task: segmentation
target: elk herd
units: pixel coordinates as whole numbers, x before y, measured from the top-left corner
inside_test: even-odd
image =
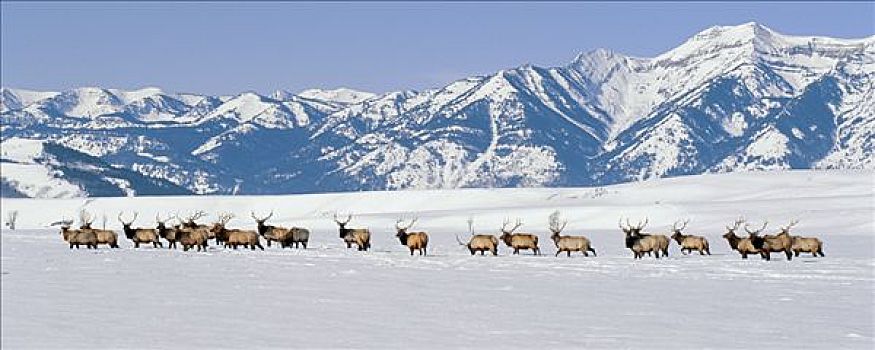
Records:
[[[166,240],[168,250],[181,246],[184,251],[192,250],[203,251],[209,249],[211,239],[215,245],[234,249],[243,248],[264,250],[262,239],[269,248],[274,244],[281,248],[307,248],[311,233],[307,228],[274,226],[267,223],[273,216],[273,211],[262,218],[251,211],[251,217],[255,222],[255,229],[228,228],[227,224],[235,217],[230,213],[219,213],[216,221],[209,225],[196,222],[207,216],[206,212],[198,211],[182,218],[178,214],[162,218],[160,214],[155,216],[156,228],[137,228],[131,227],[138,217],[138,212],[133,212],[128,221],[121,211],[117,217],[126,238],[138,249],[142,245],[150,245],[154,248],[163,248]],[[823,257],[823,243],[819,238],[791,236],[789,231],[799,220],[793,220],[773,235],[761,235],[768,225],[767,221],[754,229],[741,217],[726,227],[726,233],[722,235],[731,249],[739,253],[742,259],[747,259],[748,255],[758,255],[765,260],[771,260],[771,253],[783,253],[789,261],[803,253]],[[645,256],[668,257],[671,239],[676,242],[682,254],[711,255],[710,245],[706,237],[683,233],[690,220],[676,221],[665,234],[643,232],[650,219],[645,218],[633,225],[630,220],[621,218],[618,224],[625,237],[625,247],[631,251],[635,259],[641,259]],[[471,255],[490,253],[497,256],[501,242],[516,255],[522,250],[541,256],[538,234],[516,232],[524,223],[518,218],[513,224],[506,218],[497,233],[475,233],[473,218],[468,218],[468,242],[455,235],[458,244],[467,248]],[[95,217],[83,209],[79,214],[80,228],[72,229],[73,220],[62,219],[60,233],[71,249],[83,247],[96,250],[100,244],[112,248],[119,248],[117,234],[111,230],[92,228]],[[556,250],[555,257],[564,252],[569,258],[573,252],[579,252],[584,256],[598,256],[588,237],[561,234],[569,222],[562,220],[558,211],[549,216],[548,229]],[[395,222],[396,237],[411,254],[428,255],[429,236],[427,232],[411,230],[419,218],[414,217],[408,221],[402,217]],[[333,220],[338,227],[339,237],[349,249],[354,246],[358,251],[368,251],[371,247],[371,231],[367,228],[347,228],[354,215],[348,214],[343,219],[334,212]],[[736,234],[743,224],[748,237],[743,237]]]

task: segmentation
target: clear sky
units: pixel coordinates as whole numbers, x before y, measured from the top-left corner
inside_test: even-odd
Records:
[[[57,91],[76,86],[97,86],[128,89],[155,85],[169,92],[231,94],[249,90],[265,93],[278,89],[296,91],[313,87],[325,88],[346,87],[375,92],[436,87],[456,79],[529,63],[542,66],[565,65],[578,53],[602,47],[638,57],[654,56],[680,44],[695,33],[714,25],[735,25],[754,20],[784,34],[833,36],[843,38],[857,38],[875,35],[875,4],[869,3],[685,3],[433,3],[213,3],[43,3],[3,2],[0,36],[0,79],[3,86]]]

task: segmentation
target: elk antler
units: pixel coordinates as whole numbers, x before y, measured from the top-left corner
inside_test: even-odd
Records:
[[[507,225],[510,223],[508,219],[505,218],[505,219],[501,228],[501,231],[505,233],[509,234],[513,233],[516,229],[523,225],[519,218],[517,218],[514,226],[509,230],[507,230]]]
[[[690,220],[688,219],[684,221],[683,222],[683,226],[679,228],[677,228],[677,223],[678,225],[679,220],[674,223],[673,222],[672,229],[673,231],[678,232],[679,232],[683,230],[687,227],[687,225]]]
[[[335,222],[339,225],[345,225],[349,222],[351,221],[352,216],[351,212],[350,214],[348,214],[346,221],[342,221],[338,219],[338,215],[337,212],[335,212],[333,217]]]
[[[403,227],[399,225],[405,220],[402,218],[397,220],[395,225],[396,229],[401,231],[405,231],[411,228],[415,223],[415,222],[419,219],[415,217],[410,221],[411,222],[407,225]]]
[[[745,222],[745,221],[744,217],[740,216],[739,217],[739,218],[734,221],[734,225],[733,227],[727,226],[726,227],[728,231],[733,232],[738,229],[741,225],[741,224]]]
[[[79,214],[80,222],[81,222],[83,226],[89,226],[93,223],[94,219],[94,217],[84,209],[82,209]]]
[[[799,219],[792,219],[786,227],[782,227],[782,231],[786,232],[790,232],[788,231],[799,222]]]
[[[745,230],[748,234],[755,235],[756,235],[763,231],[766,227],[768,223],[768,221],[764,221],[764,222],[761,228],[757,230],[753,231],[750,230],[748,224],[745,224]]]
[[[272,209],[270,213],[268,216],[261,218],[257,217],[254,213],[254,211],[251,211],[251,217],[258,222],[264,222],[268,220],[272,217],[273,213],[273,211]]]

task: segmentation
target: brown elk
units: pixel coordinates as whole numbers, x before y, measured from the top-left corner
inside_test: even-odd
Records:
[[[414,217],[406,226],[401,226],[403,219],[397,220],[395,225],[397,232],[396,236],[399,240],[401,244],[407,246],[410,251],[411,257],[414,253],[414,251],[418,251],[420,255],[427,255],[427,247],[429,238],[427,232],[407,232],[417,222],[418,218]]]
[[[754,246],[750,238],[743,238],[736,235],[735,232],[744,222],[744,218],[738,218],[732,227],[726,225],[727,232],[722,236],[725,238],[732,249],[738,251],[741,255],[743,259],[747,259],[747,255],[752,254],[759,254],[761,251]],[[764,223],[763,227],[760,231],[764,229],[767,223]]]
[[[123,226],[124,235],[133,242],[135,248],[139,248],[141,243],[151,243],[155,249],[164,245],[160,242],[158,233],[155,229],[133,228],[131,226],[138,216],[138,212],[134,211],[132,219],[126,222],[123,218],[123,213],[119,212],[117,219]]]
[[[539,238],[536,235],[527,233],[514,233],[515,230],[522,226],[521,220],[517,219],[513,227],[508,228],[509,220],[505,219],[500,230],[502,233],[499,238],[509,247],[513,248],[513,254],[519,254],[520,249],[521,250],[531,249],[535,255],[541,255],[538,243]]]
[[[556,256],[565,251],[570,258],[571,252],[576,251],[581,252],[584,256],[588,256],[588,252],[592,252],[594,256],[597,256],[595,249],[592,247],[589,239],[583,236],[563,236],[559,234],[563,231],[567,224],[567,219],[560,224],[560,220],[558,211],[550,215],[549,220],[549,229],[552,233],[551,237],[557,249]]]
[[[266,217],[257,217],[254,212],[251,212],[251,217],[256,221],[258,232],[266,241],[267,246],[271,248],[271,242],[274,241],[281,244],[281,247],[286,248],[286,243],[289,239],[290,233],[288,229],[271,225],[267,225],[264,223],[274,215],[272,210]]]
[[[196,223],[196,220],[200,219],[207,216],[208,214],[202,210],[198,210],[184,219],[180,218],[179,214],[177,212],[175,217],[180,223],[180,228],[192,229],[196,229],[203,230],[206,234],[208,239],[216,239],[216,244],[222,243],[216,237],[214,233],[211,229],[212,227],[209,225]]]
[[[482,256],[487,250],[495,256],[497,256],[499,241],[494,235],[488,234],[474,234],[473,225],[473,218],[468,218],[469,233],[471,237],[467,243],[463,243],[457,234],[456,239],[459,244],[467,247],[472,255],[479,251]]]
[[[343,221],[338,219],[337,212],[334,215],[334,220],[339,228],[339,237],[345,241],[347,248],[351,248],[352,244],[356,245],[359,251],[366,251],[371,247],[370,238],[371,234],[369,229],[354,229],[346,228],[346,225],[352,220],[352,214],[348,214],[347,218]]]
[[[92,224],[95,218],[83,208],[79,213],[80,223],[80,227],[79,231],[89,231],[94,233],[97,238],[97,244],[101,244],[109,246],[111,248],[119,248],[117,235],[113,230],[97,229],[92,228]]]
[[[230,213],[219,214],[219,221],[214,224],[210,231],[215,235],[217,241],[221,241],[225,243],[225,246],[236,249],[241,246],[255,250],[256,247],[264,251],[264,247],[260,243],[259,236],[256,231],[233,229],[226,228],[227,223],[232,219],[234,215]]]
[[[97,236],[92,230],[71,230],[70,225],[74,222],[71,220],[60,220],[61,230],[60,232],[62,237],[69,245],[70,249],[74,248],[79,249],[80,245],[84,245],[89,249],[97,249]]]
[[[626,218],[626,227],[623,226],[621,218],[618,224],[621,229],[626,235],[625,246],[634,252],[634,258],[638,259],[643,258],[644,254],[653,253],[657,259],[660,257],[660,252],[667,258],[668,254],[669,238],[663,235],[654,235],[640,233],[650,220],[646,218],[643,222],[639,222],[634,227]]]
[[[819,254],[820,258],[825,256],[822,249],[823,245],[822,241],[815,237],[811,237],[791,236],[792,240],[792,244],[791,249],[794,253],[794,257],[798,257],[800,253],[804,252],[811,253],[813,257],[817,257]],[[789,232],[789,226],[788,228],[788,234]]]
[[[177,247],[178,235],[179,230],[174,227],[167,227],[165,223],[172,218],[168,217],[167,219],[161,220],[160,214],[156,214],[155,221],[156,219],[156,230],[159,236],[164,239],[168,241],[168,249],[174,249]]]
[[[682,234],[682,232],[687,226],[690,220],[685,220],[680,228],[677,227],[678,223],[677,220],[672,226],[672,234],[671,238],[677,242],[683,254],[688,254],[695,250],[699,252],[702,255],[706,254],[711,255],[709,248],[709,243],[706,238],[699,236]]]
[[[769,261],[772,252],[784,252],[788,261],[792,259],[792,239],[789,234],[789,229],[799,221],[797,220],[791,222],[787,227],[782,227],[778,234],[772,235],[757,236],[762,230],[753,233],[749,232],[751,236],[751,240],[755,247],[760,249],[760,253],[763,259]]]

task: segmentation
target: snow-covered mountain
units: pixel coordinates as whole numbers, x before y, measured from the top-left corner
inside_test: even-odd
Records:
[[[875,36],[862,39],[840,39],[783,35],[754,22],[737,26],[708,28],[671,51],[653,58],[634,58],[603,49],[582,54],[564,67],[521,66],[487,75],[461,79],[439,88],[422,91],[399,91],[378,95],[341,88],[334,90],[277,91],[266,97],[249,91],[232,97],[166,93],[156,88],[127,91],[98,88],[82,88],[60,92],[38,92],[8,88],[0,90],[3,147],[13,138],[47,141],[99,158],[116,167],[174,184],[196,193],[282,193],[380,189],[592,185],[697,173],[798,168],[875,168],[875,108],[873,104],[875,69]]]

